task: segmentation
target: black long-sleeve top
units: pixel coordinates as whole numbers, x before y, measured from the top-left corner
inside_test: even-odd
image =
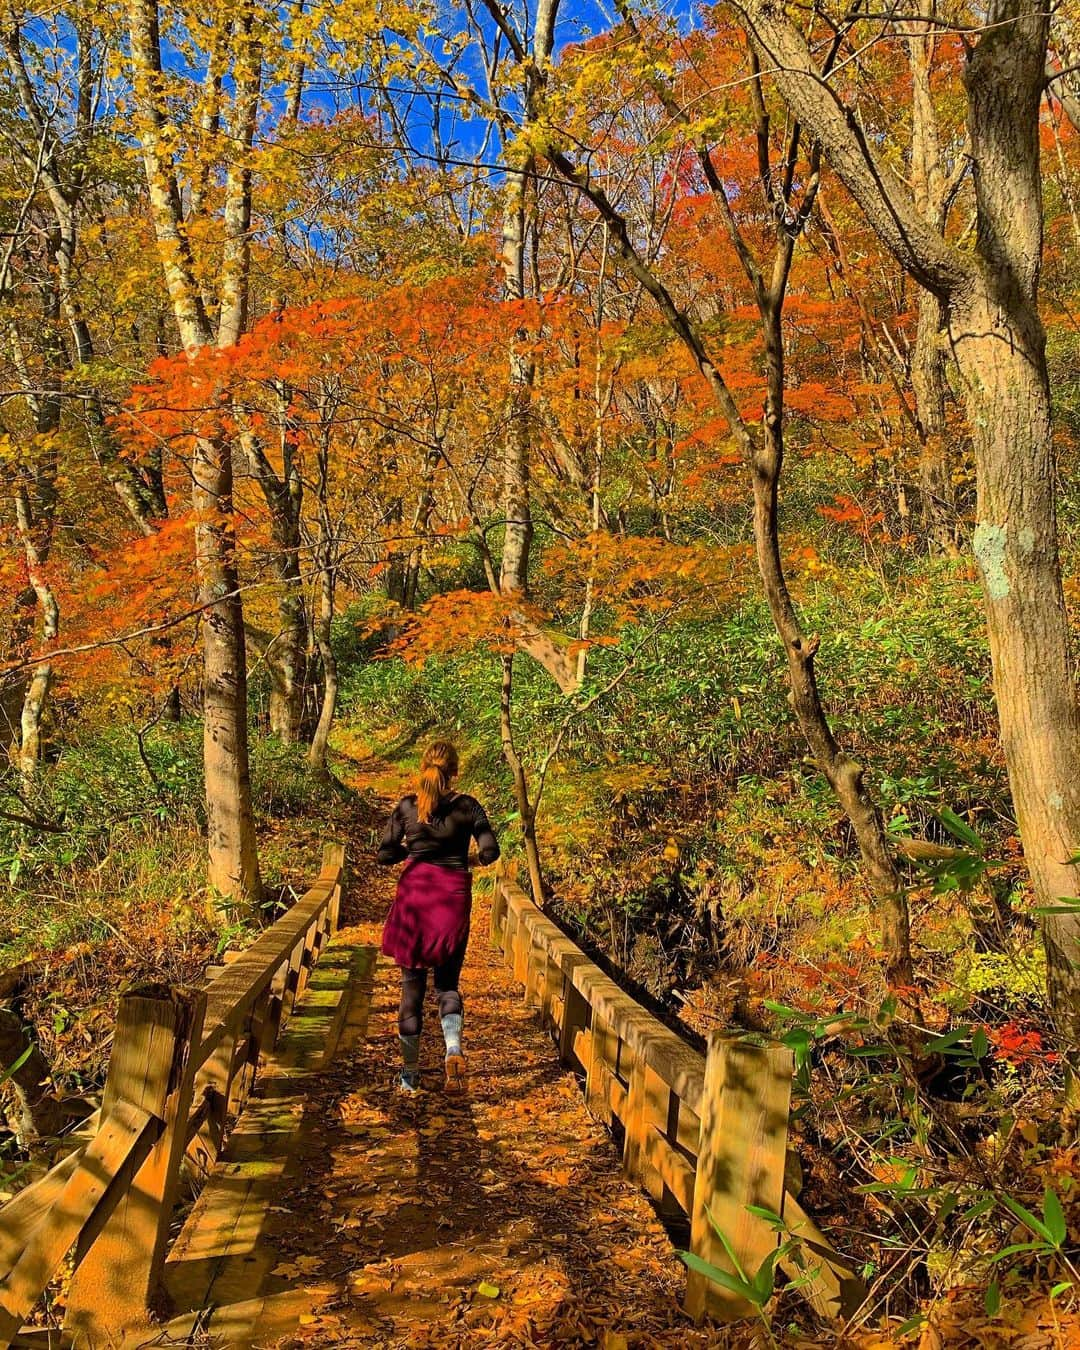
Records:
[[[412,795],[404,797],[395,808],[378,847],[377,862],[389,866],[406,859],[431,863],[458,870],[467,870],[470,843],[475,838],[482,866],[492,863],[500,856],[499,845],[482,805],[468,794],[450,794],[440,800],[428,822],[419,822],[416,797]]]

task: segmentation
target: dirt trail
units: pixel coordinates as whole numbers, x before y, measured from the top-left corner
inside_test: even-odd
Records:
[[[622,1175],[608,1134],[586,1113],[575,1078],[561,1071],[552,1046],[489,943],[486,898],[478,893],[468,958],[462,980],[471,1091],[463,1098],[445,1095],[440,1070],[443,1049],[434,1001],[429,992],[421,1057],[426,1088],[414,1099],[396,1090],[398,976],[384,959],[377,965],[366,1031],[314,1085],[297,1182],[274,1213],[273,1243],[282,1256],[274,1275],[296,1295],[303,1290],[308,1308],[295,1332],[283,1338],[267,1325],[262,1345],[437,1346],[512,1346],[691,1347],[740,1343],[721,1332],[695,1329],[679,1310],[684,1271],[649,1203]],[[375,944],[394,888],[394,873],[363,866],[371,841],[351,840],[355,924],[344,939]]]

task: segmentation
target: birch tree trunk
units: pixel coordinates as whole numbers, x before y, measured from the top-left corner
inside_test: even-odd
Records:
[[[257,908],[261,895],[251,796],[248,749],[246,655],[233,514],[233,473],[231,447],[222,435],[198,438],[191,464],[197,574],[203,614],[203,742],[208,841],[208,876],[211,912],[215,895]],[[190,358],[216,341],[196,279],[169,147],[174,130],[169,124],[163,95],[157,0],[129,0],[128,13],[134,96],[153,223],[166,284],[182,342]],[[237,147],[226,178],[225,245],[221,271],[217,346],[228,347],[240,337],[246,313],[249,259],[250,175],[245,156],[253,135],[258,85],[256,45],[251,39],[251,7],[241,21],[240,58],[234,73]]]
[[[67,359],[59,328],[61,311],[59,287],[55,261],[58,244],[56,230],[47,237],[43,294],[41,340],[43,355],[40,388],[35,389],[16,331],[11,332],[16,362],[34,418],[35,440],[25,472],[18,473],[14,495],[17,532],[22,546],[28,582],[40,614],[39,637],[43,646],[53,642],[60,632],[60,610],[47,572],[55,534],[58,499],[57,484],[59,457],[54,439],[61,425],[61,386]],[[21,708],[18,762],[24,785],[32,783],[43,754],[43,723],[53,677],[53,664],[47,657],[34,666],[26,685]]]

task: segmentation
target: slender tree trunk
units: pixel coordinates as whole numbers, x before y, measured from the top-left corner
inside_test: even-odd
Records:
[[[503,489],[504,537],[499,587],[504,595],[525,595],[527,589],[529,557],[533,532],[530,501],[529,468],[531,400],[533,377],[532,362],[515,347],[510,356],[510,382],[509,425],[503,449]],[[525,292],[525,214],[528,180],[533,167],[531,161],[525,167],[508,169],[504,197],[503,248],[504,297],[511,302],[523,300]],[[519,343],[526,341],[527,333],[518,334]]]
[[[947,385],[945,366],[945,325],[943,308],[938,298],[924,290],[919,296],[917,333],[911,360],[911,375],[919,437],[919,492],[922,517],[928,548],[932,555],[957,556],[959,551],[956,496],[950,451],[947,438],[946,409]]]
[[[502,658],[502,677],[500,699],[500,735],[504,758],[511,772],[516,806],[518,811],[533,901],[539,906],[543,905],[545,897],[540,857],[535,827],[535,810],[530,796],[527,776],[514,740],[512,711],[513,675],[514,655],[508,654]]]
[[[784,459],[783,405],[784,383],[784,354],[781,321],[782,291],[765,302],[762,314],[768,380],[763,435],[754,440],[750,458],[754,505],[754,535],[757,560],[769,609],[788,661],[791,705],[812,753],[850,823],[862,857],[865,875],[881,910],[880,923],[890,983],[909,986],[913,980],[907,893],[891,854],[881,814],[865,786],[862,767],[838,745],[819,695],[814,664],[819,639],[804,635],[786,584],[781,556],[778,521],[778,494]]]
[[[317,501],[318,505],[318,530],[315,550],[319,596],[314,621],[314,636],[323,671],[323,693],[318,720],[309,751],[308,760],[311,770],[319,777],[328,777],[327,753],[329,737],[335,713],[339,685],[337,664],[331,640],[335,595],[334,536],[329,507],[329,454],[328,429],[324,428],[318,459]]]
[[[947,380],[944,306],[938,296],[927,290],[919,290],[916,338],[911,360],[911,381],[914,397],[919,450],[918,465],[921,513],[930,554],[953,556],[959,553],[956,496],[952,472],[957,453],[948,445],[946,421]],[[931,74],[938,36],[935,23],[936,0],[930,1],[927,21],[912,21],[907,45],[912,76],[912,112],[911,185],[917,211],[936,229],[944,231],[948,214],[950,189],[943,172],[941,146],[931,88]]]
[[[56,640],[60,629],[60,609],[47,572],[53,545],[58,502],[57,481],[59,466],[58,452],[48,440],[59,432],[61,421],[61,383],[68,361],[59,328],[61,310],[60,293],[55,261],[58,245],[57,231],[49,234],[42,320],[43,367],[40,391],[33,391],[29,370],[24,371],[16,335],[17,361],[26,386],[39,444],[32,450],[35,457],[15,491],[16,526],[22,546],[28,582],[40,612],[40,640],[44,645]],[[35,778],[43,752],[43,723],[53,677],[53,665],[47,658],[35,666],[26,685],[20,717],[19,773],[27,785]]]
[[[264,652],[271,679],[269,714],[271,732],[285,744],[296,744],[301,738],[307,673],[305,656],[308,625],[300,560],[303,484],[299,465],[286,435],[282,437],[282,473],[278,476],[254,436],[243,436],[251,471],[259,484],[270,515],[273,555],[272,562],[278,585],[279,628]]]

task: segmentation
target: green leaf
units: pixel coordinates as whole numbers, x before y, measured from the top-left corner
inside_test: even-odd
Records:
[[[966,1025],[931,1040],[925,1047],[926,1053],[942,1053],[948,1050],[962,1040],[968,1039],[972,1034],[972,1026]]]
[[[979,853],[984,852],[984,844],[979,835],[960,817],[948,808],[943,808],[937,813],[937,819],[957,839]]]
[[[763,1004],[767,1009],[778,1015],[791,1018],[804,1023],[812,1022],[813,1018],[809,1015],[801,1012],[788,1005],[769,999],[763,999]]]
[[[961,1216],[961,1222],[967,1222],[975,1218],[980,1217],[994,1207],[995,1201],[994,1196],[986,1196],[963,1212]]]
[[[742,1266],[729,1240],[720,1227],[710,1209],[707,1214],[711,1225],[719,1237],[727,1255],[739,1278],[749,1286],[749,1278]]]
[[[1000,1198],[1003,1204],[1023,1223],[1035,1234],[1051,1244],[1055,1242],[1048,1227],[1041,1220],[1012,1197],[1004,1193]]]
[[[483,1281],[477,1287],[477,1292],[485,1298],[493,1299],[498,1297],[501,1293],[499,1286],[486,1281]]]
[[[744,1298],[755,1306],[760,1307],[763,1301],[759,1297],[758,1292],[752,1284],[717,1267],[688,1251],[682,1251],[677,1254],[689,1268],[714,1283]]]
[[[1056,1193],[1048,1187],[1044,1194],[1044,1207],[1043,1212],[1045,1228],[1052,1243],[1059,1248],[1063,1245],[1067,1237],[1067,1224],[1060,1200]]]
[[[779,1248],[768,1253],[755,1273],[752,1284],[757,1294],[756,1305],[762,1307],[772,1297],[775,1287],[775,1264],[779,1256]]]
[[[745,1209],[747,1213],[763,1219],[779,1230],[786,1230],[786,1225],[782,1217],[767,1207],[754,1205],[746,1205]]]
[[[985,1292],[984,1304],[987,1316],[996,1317],[1000,1309],[1001,1296],[999,1283],[995,1278],[988,1286]]]
[[[916,1330],[925,1325],[927,1319],[925,1314],[919,1313],[905,1321],[897,1330],[897,1335],[904,1335]]]
[[[1011,1244],[990,1258],[989,1264],[994,1265],[1014,1255],[1024,1252],[1046,1252],[1047,1244],[1043,1242],[1027,1242]]]
[[[1050,1292],[1050,1298],[1053,1299],[1057,1297],[1061,1294],[1072,1290],[1074,1287],[1072,1280],[1067,1280],[1059,1283],[1052,1288]]]
[[[11,1065],[4,1069],[0,1074],[0,1084],[12,1077],[26,1062],[32,1053],[34,1047],[31,1043],[26,1048]]]
[[[971,1048],[971,1053],[975,1059],[980,1060],[984,1058],[988,1052],[989,1046],[987,1034],[983,1028],[978,1028],[972,1037]]]

